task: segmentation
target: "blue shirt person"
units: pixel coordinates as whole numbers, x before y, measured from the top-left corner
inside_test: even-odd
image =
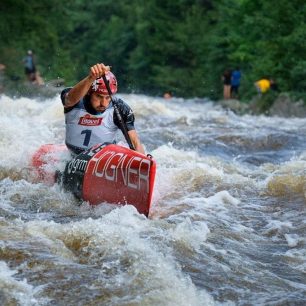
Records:
[[[30,50],[28,50],[27,53],[26,57],[23,60],[25,71],[25,75],[26,73],[27,78],[30,82],[34,82],[36,78],[36,69],[33,56],[33,52]]]
[[[241,76],[242,76],[239,67],[238,67],[232,71],[231,80],[231,98],[238,98],[239,86],[240,86]]]

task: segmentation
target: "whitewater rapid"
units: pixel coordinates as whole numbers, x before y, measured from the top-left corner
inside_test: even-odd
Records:
[[[119,95],[134,109],[137,131],[148,153],[152,154],[157,163],[156,181],[151,212],[148,219],[138,213],[133,206],[116,207],[105,204],[95,207],[79,201],[56,185],[52,186],[31,182],[29,175],[29,162],[32,155],[43,143],[64,143],[64,115],[59,97],[30,99],[24,98],[12,99],[2,94],[0,103],[0,305],[218,305],[304,305],[306,301],[306,119],[272,117],[247,115],[239,116],[205,99],[165,99],[139,95]]]

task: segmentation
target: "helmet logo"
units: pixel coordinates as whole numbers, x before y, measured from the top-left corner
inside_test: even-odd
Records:
[[[98,91],[99,90],[99,86],[103,86],[104,88],[104,83],[101,79],[97,79],[93,82],[92,86],[92,90],[94,91]]]
[[[105,83],[104,82],[103,78],[98,78],[92,83],[91,88],[91,92],[97,92],[101,94],[107,95],[108,93],[108,91]],[[117,81],[114,75],[110,72],[109,71],[106,75],[106,79],[113,95],[114,94],[117,92]]]

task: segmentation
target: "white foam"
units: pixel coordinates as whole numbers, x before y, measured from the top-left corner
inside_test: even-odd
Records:
[[[114,210],[102,217],[94,220],[90,218],[67,224],[58,224],[47,221],[32,221],[24,224],[24,231],[32,236],[40,239],[41,243],[46,244],[52,253],[65,259],[75,260],[68,246],[73,245],[73,241],[83,241],[84,245],[78,249],[79,257],[85,258],[92,265],[101,265],[101,281],[105,287],[104,274],[113,269],[118,269],[117,273],[112,278],[110,286],[119,288],[123,282],[132,290],[136,284],[142,283],[143,291],[139,288],[142,298],[142,302],[153,301],[156,305],[166,300],[171,305],[213,305],[213,299],[203,290],[198,290],[191,281],[190,277],[183,273],[180,267],[173,257],[171,247],[166,243],[174,239],[184,244],[189,240],[188,244],[197,248],[205,238],[209,231],[205,224],[186,222],[179,225],[167,232],[162,233],[158,221],[154,222],[137,213],[134,207],[129,206]],[[128,260],[129,269],[119,269],[118,262]],[[164,241],[149,238],[161,235],[168,238]],[[151,232],[150,236],[146,235],[147,231]]]
[[[292,229],[293,227],[292,223],[289,221],[270,220],[264,228],[265,228],[264,233],[267,234],[276,234],[283,233],[289,229]]]
[[[8,168],[18,165],[19,168],[25,167],[32,153],[42,144],[58,142],[61,137],[63,142],[64,128],[64,116],[61,104],[58,98],[55,98],[42,102],[32,99],[22,98],[15,100],[5,96],[0,96],[0,123],[1,127],[0,134],[0,166]]]
[[[167,239],[172,239],[176,241],[193,250],[198,250],[203,244],[205,242],[210,231],[206,223],[202,221],[191,221],[190,218],[184,218],[186,219],[179,223],[173,228],[169,232],[169,238]]]
[[[29,284],[28,284],[26,279],[20,280],[14,276],[18,274],[16,270],[11,270],[8,266],[6,262],[0,260],[0,284],[1,292],[4,296],[1,297],[2,303],[4,297],[7,303],[8,301],[8,305],[13,305],[17,301],[19,305],[29,306],[38,305],[42,305],[42,301],[35,297],[39,292],[41,288],[39,287],[36,288]]]
[[[297,246],[298,246],[299,243],[304,241],[305,240],[298,235],[296,234],[285,234],[284,236],[287,242],[289,247],[293,248]]]

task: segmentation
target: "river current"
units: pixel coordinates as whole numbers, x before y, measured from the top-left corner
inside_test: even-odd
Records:
[[[45,99],[11,98],[1,95],[0,103],[0,305],[155,305],[175,306],[218,305],[306,305],[306,119],[272,117],[247,115],[239,116],[207,100],[193,99],[164,99],[138,95],[120,95],[135,111],[137,131],[148,153],[152,154],[157,163],[156,181],[151,212],[148,219],[138,213],[133,206],[116,207],[105,204],[94,207],[79,201],[56,185],[52,186],[32,182],[29,178],[29,160],[40,145],[48,143],[64,143],[64,115],[59,97]]]

